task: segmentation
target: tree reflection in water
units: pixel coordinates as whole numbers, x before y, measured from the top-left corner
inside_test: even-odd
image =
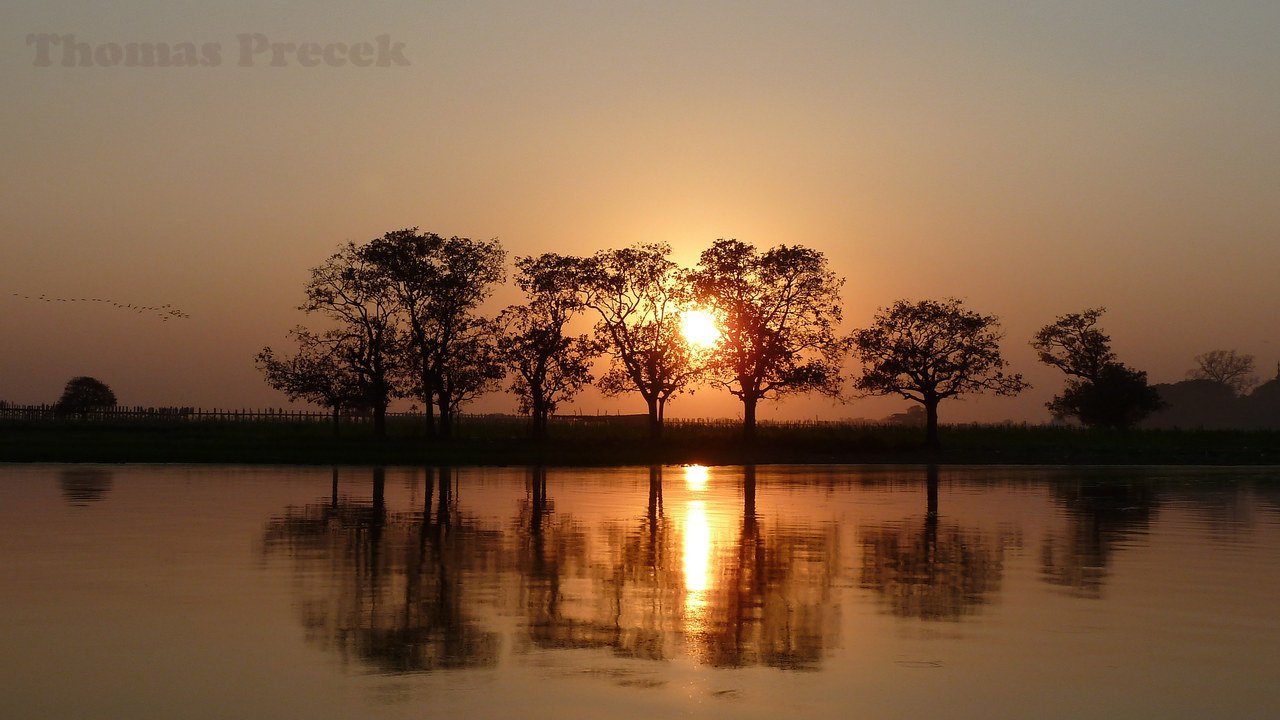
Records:
[[[498,635],[480,628],[467,614],[465,575],[497,555],[501,547],[501,534],[483,531],[455,509],[451,470],[439,468],[438,507],[433,510],[435,472],[427,469],[422,513],[388,514],[385,502],[385,470],[376,467],[372,472],[372,499],[366,502],[339,496],[336,469],[329,501],[290,509],[270,522],[265,534],[266,553],[287,552],[297,569],[298,607],[309,640],[379,671],[397,673],[494,665],[497,659]]]
[[[98,467],[70,467],[59,472],[59,482],[63,498],[70,505],[80,507],[102,500],[113,487],[113,471]]]
[[[696,635],[699,656],[707,663],[728,668],[758,665],[794,670],[815,669],[838,632],[838,615],[833,592],[839,568],[838,537],[834,526],[819,527],[774,525],[764,529],[756,510],[756,467],[745,466],[743,481],[743,511],[733,554],[728,555],[708,596],[707,621]]]
[[[730,667],[761,665],[790,669],[816,668],[837,630],[833,589],[839,565],[835,529],[781,526],[763,529],[757,514],[755,468],[744,469],[743,515],[737,531],[709,513],[704,499],[688,499],[682,517],[672,518],[663,505],[663,468],[650,467],[646,513],[632,522],[611,522],[602,527],[601,557],[587,557],[593,545],[581,526],[568,519],[529,521],[527,547],[538,549],[520,565],[525,569],[529,640],[540,648],[606,648],[625,658],[668,659],[686,651],[702,663]],[[705,486],[705,469],[686,469],[686,481],[693,493]],[[546,477],[535,474],[535,489]]]
[[[392,512],[385,501],[385,471],[372,470],[372,497],[359,500],[339,494],[336,472],[329,497],[305,507],[290,508],[270,522],[265,532],[265,552],[285,555],[293,562],[299,614],[312,642],[377,671],[394,673],[491,666],[498,661],[500,638],[489,618],[510,613],[521,619],[510,649],[524,656],[547,650],[594,648],[632,659],[664,660],[683,656],[716,667],[766,666],[791,670],[817,669],[838,633],[839,540],[835,524],[760,516],[755,467],[709,477],[705,468],[685,468],[674,508],[664,488],[664,469],[650,467],[647,502],[631,511],[610,510],[605,519],[586,523],[558,510],[545,468],[528,469],[525,490],[505,533],[459,510],[451,469],[427,470],[420,512]],[[736,501],[726,482],[741,483],[741,506]]]
[[[1066,509],[1068,526],[1064,533],[1046,535],[1041,550],[1041,572],[1045,581],[1062,589],[1072,596],[1087,598],[1100,598],[1114,551],[1148,534],[1159,499],[1152,483],[1121,477],[1105,477],[1083,480],[1075,476],[1052,479],[1051,486],[1054,499]]]
[[[1002,533],[995,535],[940,521],[938,510],[938,468],[930,465],[926,471],[927,504],[925,517],[918,525],[898,524],[867,527],[859,534],[862,551],[861,586],[877,592],[888,611],[895,615],[926,620],[957,620],[984,604],[999,590],[1003,572],[1003,549],[1013,538]]]

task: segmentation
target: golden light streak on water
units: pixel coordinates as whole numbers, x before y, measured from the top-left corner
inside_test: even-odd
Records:
[[[709,471],[707,467],[698,465],[690,465],[684,467],[685,481],[688,488],[693,491],[700,491],[705,490],[709,477]]]

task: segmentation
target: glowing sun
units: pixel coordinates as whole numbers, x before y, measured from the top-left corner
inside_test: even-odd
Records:
[[[721,336],[721,332],[717,326],[714,318],[710,313],[700,310],[691,310],[681,314],[681,331],[686,341],[692,346],[702,348],[714,345]]]

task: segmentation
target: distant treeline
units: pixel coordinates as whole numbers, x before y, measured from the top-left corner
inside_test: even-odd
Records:
[[[1158,384],[1154,386],[1165,406],[1147,418],[1142,425],[1151,428],[1257,429],[1280,428],[1280,376],[1258,386],[1247,394],[1238,394],[1228,385],[1208,379],[1195,379],[1169,384]]]

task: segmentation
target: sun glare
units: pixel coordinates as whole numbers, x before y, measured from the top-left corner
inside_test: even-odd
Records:
[[[712,314],[702,310],[690,310],[681,314],[681,331],[686,341],[692,346],[699,348],[711,347],[719,340],[721,333]]]
[[[685,481],[690,490],[700,491],[705,489],[709,476],[709,471],[707,467],[699,465],[689,465],[684,467]]]

